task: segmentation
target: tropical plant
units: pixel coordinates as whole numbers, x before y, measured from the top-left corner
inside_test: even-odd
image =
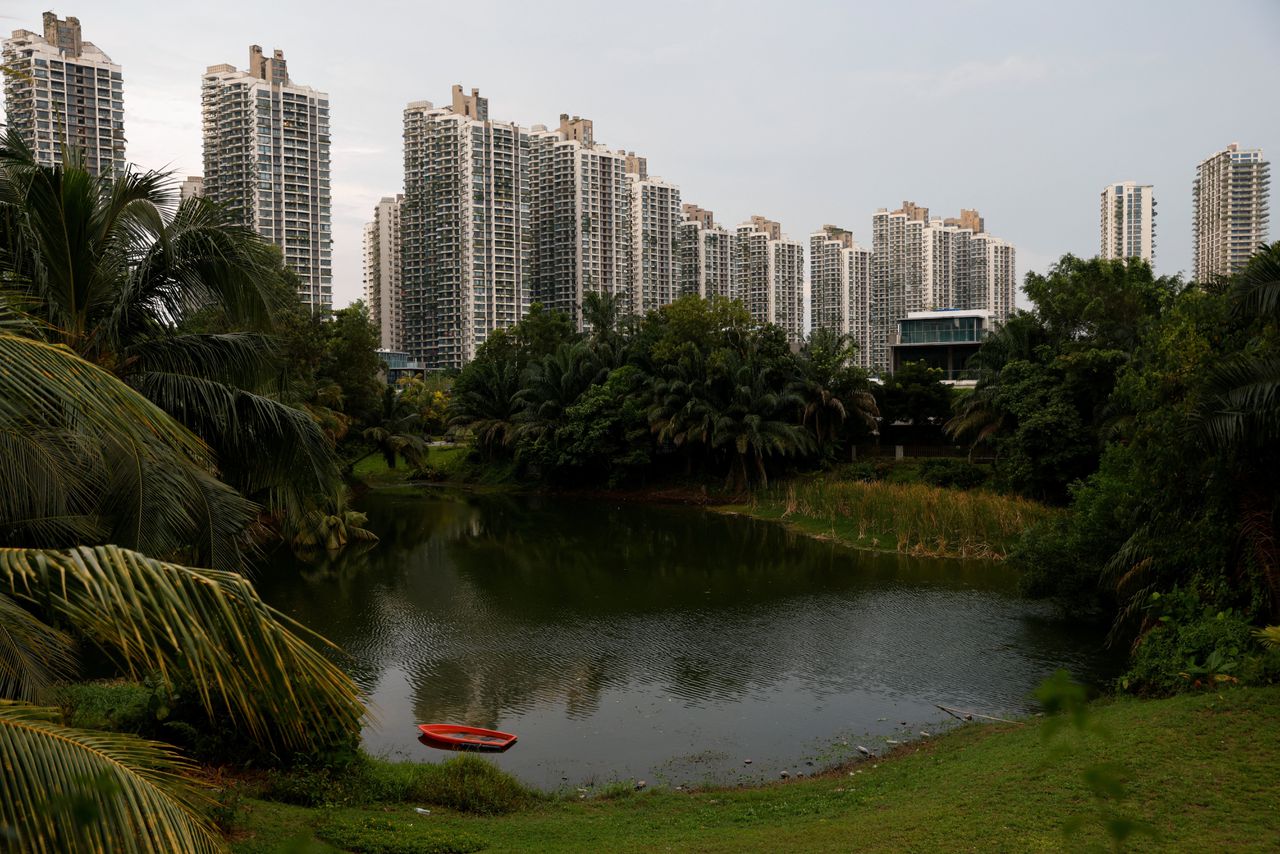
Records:
[[[809,450],[813,441],[807,431],[793,419],[801,404],[800,398],[791,391],[778,390],[779,384],[752,358],[739,356],[727,350],[721,382],[728,385],[725,403],[716,417],[711,437],[712,448],[724,448],[730,451],[732,460],[726,480],[726,488],[735,483],[744,489],[751,480],[748,461],[763,487],[769,483],[764,459],[773,456],[787,456]]]
[[[262,602],[249,581],[239,574],[188,568],[111,546],[64,550],[0,549],[0,688],[0,760],[7,771],[0,780],[0,828],[24,850],[212,851],[219,847],[201,810],[208,802],[198,794],[189,763],[168,747],[128,736],[76,730],[56,724],[54,710],[34,705],[54,682],[74,676],[74,640],[92,644],[129,674],[148,675],[167,691],[191,690],[214,727],[238,727],[247,737],[269,749],[312,749],[352,738],[365,711],[352,680],[317,648],[325,642]]]
[[[204,199],[189,199],[175,207],[176,187],[167,173],[129,171],[113,177],[90,175],[73,156],[67,166],[40,166],[12,132],[0,147],[0,269],[5,280],[0,298],[30,314],[35,321],[23,333],[66,348],[120,378],[198,435],[218,458],[218,476],[289,523],[313,509],[333,505],[341,480],[329,441],[307,412],[284,404],[271,329],[278,253],[248,228],[235,224],[221,208]],[[180,331],[182,318],[214,307],[243,331],[215,334]]]

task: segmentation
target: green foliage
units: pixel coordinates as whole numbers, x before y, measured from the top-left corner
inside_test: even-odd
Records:
[[[1280,243],[1260,250],[1241,273],[1225,283],[1184,286],[1177,279],[1153,278],[1145,264],[1064,259],[1046,276],[1028,275],[1027,291],[1037,305],[1034,314],[1017,317],[984,344],[977,361],[982,379],[948,426],[959,437],[995,444],[1000,481],[1018,491],[1057,500],[1069,498],[1073,512],[1026,533],[1011,554],[1029,594],[1055,597],[1075,607],[1100,605],[1114,612],[1113,641],[1138,637],[1125,686],[1147,693],[1166,692],[1222,677],[1268,680],[1270,664],[1249,651],[1249,629],[1280,614],[1280,489],[1272,472],[1280,470],[1280,374]]]
[[[922,482],[935,486],[962,489],[972,489],[988,483],[990,473],[988,469],[961,459],[947,458],[929,458],[920,462],[920,478]]]
[[[1129,669],[1120,679],[1121,688],[1137,693],[1162,695],[1201,688],[1215,688],[1225,683],[1237,683],[1244,672],[1247,658],[1256,658],[1251,625],[1239,614],[1229,609],[1217,611],[1202,604],[1194,593],[1176,588],[1169,593],[1151,592],[1146,609],[1153,627],[1138,640]],[[1248,668],[1257,675],[1257,667]]]
[[[531,805],[538,800],[539,795],[483,759],[464,753],[440,763],[390,763],[361,756],[346,766],[336,767],[331,763],[304,765],[285,771],[276,771],[269,776],[261,796],[270,800],[307,806],[349,806],[391,803],[412,803],[444,807],[464,812],[486,815],[505,814]]]
[[[618,485],[680,470],[686,475],[721,474],[727,485],[741,489],[752,483],[766,484],[785,459],[830,457],[850,436],[862,436],[874,429],[877,411],[864,374],[852,367],[853,351],[847,341],[819,334],[797,357],[779,328],[752,324],[741,302],[686,296],[639,319],[622,316],[615,297],[590,293],[582,308],[588,335],[577,334],[562,316],[539,310],[509,329],[490,336],[455,381],[449,406],[449,426],[457,436],[469,438],[486,461],[514,463],[522,477],[557,482]]]
[[[952,393],[950,388],[942,382],[944,370],[930,367],[925,361],[905,363],[898,372],[885,376],[879,399],[881,414],[887,424],[899,422],[915,425],[940,425],[951,413]]]

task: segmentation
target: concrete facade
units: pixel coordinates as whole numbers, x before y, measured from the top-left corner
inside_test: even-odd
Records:
[[[332,262],[329,98],[326,93],[292,82],[282,50],[266,57],[259,45],[250,46],[249,70],[239,70],[230,64],[210,65],[202,79],[204,195],[227,208],[238,220],[281,248],[285,264],[298,276],[300,299],[315,310],[326,310],[332,305]]]
[[[43,14],[43,33],[19,29],[3,42],[4,86],[7,125],[31,148],[37,162],[50,166],[64,163],[64,149],[75,153],[90,174],[120,174],[126,169],[122,70],[102,50],[82,38],[80,22],[75,16],[60,20],[53,12]]]
[[[1194,223],[1193,268],[1195,281],[1208,283],[1240,270],[1257,248],[1268,240],[1270,163],[1265,160],[1261,149],[1243,149],[1235,142],[1199,163],[1193,187]]]
[[[403,351],[403,305],[401,289],[400,212],[403,195],[383,197],[374,208],[372,220],[365,224],[363,232],[363,261],[362,270],[364,302],[372,322],[379,328],[380,348],[390,351]]]
[[[404,350],[431,370],[462,368],[493,331],[514,325],[524,316],[530,303],[528,271],[530,245],[529,132],[515,123],[489,120],[488,101],[473,89],[470,96],[454,85],[450,107],[436,108],[429,102],[412,102],[404,112],[405,185],[401,213]]]
[[[1139,184],[1133,181],[1112,183],[1103,189],[1100,196],[1100,257],[1111,260],[1140,259],[1154,266],[1156,222],[1156,207],[1152,186]]]

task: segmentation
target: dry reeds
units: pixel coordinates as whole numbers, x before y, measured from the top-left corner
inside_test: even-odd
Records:
[[[963,491],[926,485],[817,479],[790,483],[756,495],[758,505],[773,505],[788,521],[813,523],[856,545],[884,548],[896,546],[897,551],[915,555],[997,559],[1003,558],[1015,538],[1029,527],[1060,511],[1027,499],[979,490]]]

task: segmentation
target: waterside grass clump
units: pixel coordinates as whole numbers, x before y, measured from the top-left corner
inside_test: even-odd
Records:
[[[1002,559],[1025,529],[1063,512],[1028,499],[980,490],[963,491],[916,483],[866,482],[822,476],[795,480],[755,493],[748,504],[725,508],[760,518],[783,521],[806,533],[833,539],[858,548],[906,553],[917,556],[983,559]]]

